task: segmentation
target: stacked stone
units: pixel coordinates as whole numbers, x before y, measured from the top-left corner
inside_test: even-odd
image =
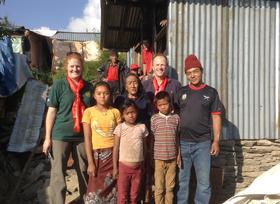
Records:
[[[212,161],[213,166],[223,169],[223,177],[222,186],[219,190],[220,192],[218,196],[219,203],[221,203],[232,196],[250,185],[254,179],[280,162],[280,140],[226,140],[220,142],[221,151],[220,155]]]

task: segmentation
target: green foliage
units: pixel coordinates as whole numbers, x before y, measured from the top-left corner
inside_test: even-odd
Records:
[[[103,51],[97,61],[89,61],[84,63],[83,77],[85,80],[93,83],[94,82],[97,80],[97,69],[102,66],[103,63],[107,62],[107,61],[109,58],[109,54],[107,51]],[[63,65],[60,65],[62,66],[51,75],[52,80],[54,80],[61,79],[66,77],[66,73],[63,67]],[[123,62],[127,61],[126,60],[126,55],[125,53],[121,53],[119,56],[119,59]]]
[[[83,77],[86,81],[93,82],[97,79],[97,68],[101,65],[99,61],[89,61],[84,63],[83,76]],[[53,82],[55,80],[62,79],[66,77],[66,72],[63,66],[61,64],[61,67],[54,72],[51,77],[52,77]]]
[[[4,38],[2,37],[9,36],[10,36],[9,29],[10,28],[14,27],[9,23],[9,22],[7,17],[1,18],[0,16],[0,40]],[[0,5],[3,4],[5,4],[5,0],[0,0]]]
[[[51,74],[52,81],[59,80],[57,79],[62,79],[66,77],[66,73],[62,65],[61,67]]]
[[[99,60],[97,61],[93,61],[85,62],[84,66],[84,70],[83,75],[84,79],[87,81],[93,82],[97,80],[97,70],[101,65],[100,61]]]
[[[120,53],[119,56],[119,60],[125,63],[126,63],[126,53]]]
[[[107,51],[103,51],[100,56],[98,60],[100,63],[101,61],[100,67],[102,64],[103,63],[107,62],[109,58],[109,52]]]
[[[84,65],[83,74],[83,78],[87,81],[93,82],[94,81],[97,79],[97,68],[101,65],[99,61],[88,61],[90,62],[85,62]],[[62,65],[61,67],[52,74],[52,80],[56,80],[65,78],[66,76],[66,72],[63,67]]]
[[[87,81],[94,83],[97,79],[97,69],[102,66],[103,63],[107,62],[108,58],[109,60],[109,55],[107,51],[103,51],[97,61],[89,61],[84,63],[83,78]],[[44,83],[51,85],[54,80],[62,79],[66,77],[66,72],[64,69],[63,64],[61,64],[59,69],[58,69],[54,72],[44,72],[37,69],[31,69],[32,74],[34,78],[35,79],[43,82]],[[127,61],[126,60],[126,54],[122,52],[119,56],[119,59],[123,62]]]
[[[44,83],[51,85],[52,83],[52,74],[49,72],[44,72],[37,69],[30,69],[33,77],[35,79],[43,82]]]
[[[7,17],[3,17],[5,18],[0,18],[0,41],[3,37],[8,36],[9,36],[9,27],[12,27],[10,23],[8,21]]]

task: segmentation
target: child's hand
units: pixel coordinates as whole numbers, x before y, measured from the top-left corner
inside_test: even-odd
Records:
[[[178,154],[177,159],[177,165],[181,170],[181,156],[182,155]]]
[[[113,171],[113,178],[116,179],[118,178],[118,175],[119,173],[117,168],[114,168]]]
[[[94,165],[88,165],[87,172],[89,176],[93,176],[96,177],[96,169]]]

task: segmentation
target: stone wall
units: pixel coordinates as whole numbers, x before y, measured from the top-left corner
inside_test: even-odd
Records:
[[[216,183],[223,183],[222,186],[215,186],[214,193],[217,198],[219,204],[250,185],[253,180],[264,172],[280,162],[280,140],[229,140],[225,141],[221,141],[220,144],[221,151],[219,156],[213,160],[212,165],[223,171],[223,176],[216,176],[218,175],[212,176],[212,180]],[[216,181],[221,179],[223,181]]]

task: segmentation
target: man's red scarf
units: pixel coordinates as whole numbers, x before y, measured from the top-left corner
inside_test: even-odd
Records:
[[[85,105],[83,103],[81,99],[80,92],[84,86],[84,83],[82,79],[79,79],[77,83],[73,83],[75,82],[68,76],[66,78],[70,87],[70,88],[73,93],[75,97],[72,107],[72,116],[74,124],[74,131],[78,133],[81,131],[81,122],[83,113],[85,109]]]
[[[168,77],[166,75],[159,86],[158,83],[155,77],[153,77],[153,85],[155,92],[155,96],[158,92],[163,91],[164,91],[166,87],[168,81]]]

